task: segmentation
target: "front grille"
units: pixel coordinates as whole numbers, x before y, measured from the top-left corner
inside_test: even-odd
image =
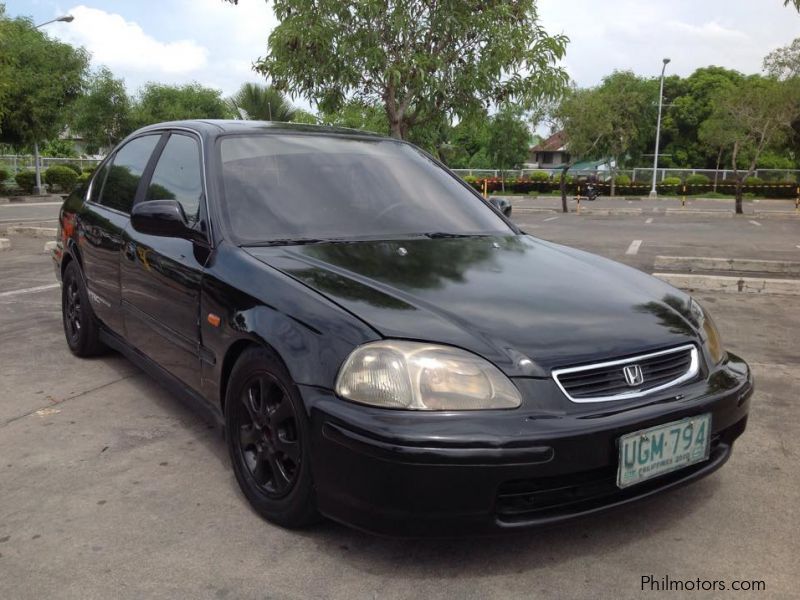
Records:
[[[698,352],[694,344],[629,358],[590,365],[553,370],[553,377],[564,393],[574,402],[591,402],[617,400],[638,397],[661,390],[694,378],[699,370]],[[627,378],[625,371],[627,366],[630,372]]]

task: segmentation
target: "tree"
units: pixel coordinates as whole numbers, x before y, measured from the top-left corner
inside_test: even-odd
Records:
[[[577,161],[601,157],[600,144],[611,132],[610,126],[611,120],[608,114],[609,107],[597,88],[592,89],[575,89],[568,93],[556,108],[553,116],[555,127],[563,130],[566,136],[569,159],[562,168],[560,176],[560,187],[563,213],[568,212],[566,189],[568,171]]]
[[[784,0],[784,6],[789,6],[790,4],[794,6],[799,13],[800,11],[800,0]]]
[[[379,105],[367,103],[361,100],[352,100],[341,105],[336,111],[324,113],[320,116],[320,123],[327,125],[363,130],[384,134],[388,134],[388,124],[385,113]]]
[[[94,154],[105,148],[112,148],[131,131],[131,102],[122,79],[115,78],[110,70],[104,67],[88,78],[82,95],[76,102],[73,113],[72,126],[76,133],[80,134],[86,143],[88,153]]]
[[[16,147],[33,146],[38,154],[38,142],[56,137],[64,129],[67,119],[66,113],[81,91],[82,78],[88,67],[89,57],[85,50],[52,40],[34,27],[30,20],[22,18],[8,19],[0,10],[0,73],[3,77],[0,81],[0,143],[6,143]],[[36,169],[36,188],[41,186],[38,159]]]
[[[564,56],[568,39],[563,35],[549,36],[539,22],[536,0],[478,2],[472,0],[274,0],[274,11],[280,22],[269,37],[269,54],[256,62],[256,69],[269,77],[277,88],[291,91],[319,104],[323,112],[335,112],[349,97],[383,105],[392,137],[407,138],[412,128],[452,115],[463,116],[492,103],[514,102],[526,107],[542,96],[555,95],[567,82],[567,73],[555,64]]]
[[[747,78],[735,88],[723,89],[714,100],[714,110],[710,119],[701,130],[702,135],[711,143],[730,148],[731,165],[736,183],[736,214],[742,214],[742,188],[744,181],[754,173],[760,156],[764,151],[790,134],[792,124],[800,111],[795,86],[787,82],[753,76]]]
[[[271,86],[252,83],[244,83],[232,97],[228,99],[229,109],[236,115],[244,119],[285,122],[293,121],[296,113],[294,108],[281,92]]]
[[[133,107],[132,114],[133,129],[157,122],[188,119],[203,119],[228,118],[232,116],[230,109],[221,96],[221,91],[204,87],[197,83],[175,86],[155,83],[151,82],[145,85]]]
[[[778,79],[787,79],[795,77],[800,77],[800,38],[797,38],[788,45],[777,49],[766,56],[763,62],[763,69],[771,76]]]
[[[517,168],[526,160],[529,153],[531,134],[519,108],[505,105],[492,117],[488,140],[487,150],[492,162],[501,172],[501,184],[504,192],[505,170]]]
[[[482,110],[462,119],[451,129],[449,139],[450,154],[448,164],[454,168],[491,168],[492,164],[487,150],[491,128],[490,119],[486,111]]]

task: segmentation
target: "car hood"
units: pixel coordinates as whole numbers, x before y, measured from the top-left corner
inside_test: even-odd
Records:
[[[595,255],[521,235],[508,236],[342,243],[245,248],[252,256],[294,278],[348,310],[385,337],[421,340],[459,346],[489,359],[510,376],[547,376],[553,368],[629,355],[697,340],[697,333],[686,318],[689,296],[648,275]]]

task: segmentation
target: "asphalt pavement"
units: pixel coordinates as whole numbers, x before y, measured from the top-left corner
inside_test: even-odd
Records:
[[[706,479],[643,504],[557,528],[493,538],[446,540],[401,540],[373,537],[330,522],[296,533],[267,524],[251,511],[234,481],[221,434],[118,354],[84,361],[69,354],[61,330],[59,300],[50,258],[42,252],[43,240],[11,235],[13,249],[0,252],[0,544],[0,598],[343,598],[631,598],[682,595],[641,591],[641,577],[762,582],[766,590],[751,597],[795,598],[800,581],[796,569],[800,516],[800,462],[795,437],[800,429],[800,349],[797,344],[800,318],[794,297],[700,294],[700,300],[713,313],[728,348],[749,360],[758,382],[749,425],[726,467]],[[532,235],[594,251],[650,271],[654,255],[666,252],[800,257],[800,221],[766,220],[754,226],[747,219],[623,218],[520,214],[516,218]],[[692,597],[727,597],[730,591],[686,594]]]

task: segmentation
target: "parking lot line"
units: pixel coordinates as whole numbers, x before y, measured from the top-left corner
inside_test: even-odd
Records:
[[[645,222],[645,224],[649,224],[653,222],[653,218],[652,217],[648,218]]]
[[[626,251],[626,255],[636,255],[642,243],[642,240],[633,240]]]
[[[0,207],[10,208],[14,208],[36,206],[49,206],[62,205],[64,202],[31,202],[19,203],[13,202],[15,203],[8,203],[0,204]]]
[[[759,226],[763,225],[762,224],[754,220],[750,220],[749,222],[754,225]]]
[[[549,217],[543,220],[543,222],[546,222],[556,220],[560,217],[557,216],[552,216],[554,217]]]
[[[0,293],[0,298],[10,297],[29,293],[33,293],[53,289],[61,286],[59,283],[55,283],[51,284],[43,285],[18,290],[14,290]]]

